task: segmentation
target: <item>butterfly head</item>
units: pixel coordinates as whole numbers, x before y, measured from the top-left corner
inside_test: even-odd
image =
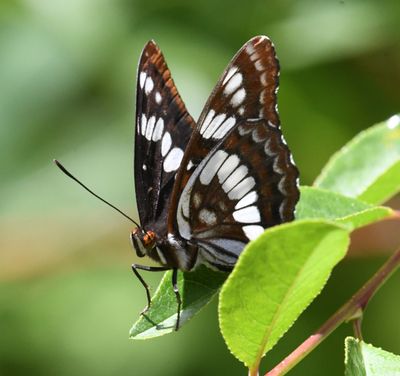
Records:
[[[132,245],[135,250],[138,257],[143,257],[149,253],[153,249],[155,245],[156,234],[152,231],[145,231],[141,228],[136,228],[131,232],[130,237]]]

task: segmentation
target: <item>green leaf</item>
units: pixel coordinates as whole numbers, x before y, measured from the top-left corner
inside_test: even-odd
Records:
[[[152,304],[148,312],[140,317],[130,330],[130,338],[135,339],[146,339],[164,335],[174,331],[177,315],[177,304],[175,295],[172,288],[172,272],[168,271],[164,275],[152,299]],[[178,282],[179,290],[182,295],[181,326],[187,322],[192,317],[211,300],[227,277],[226,273],[212,271],[208,267],[202,266],[194,271],[184,273],[179,271]]]
[[[345,341],[345,376],[391,376],[400,375],[400,356],[388,352],[359,340],[349,336]]]
[[[364,201],[374,204],[382,203],[400,191],[400,116],[396,115],[385,121],[362,132],[336,153],[331,158],[315,182],[315,186],[337,192],[350,197],[359,198]]]
[[[377,221],[392,214],[392,210],[384,207],[377,207],[333,192],[311,187],[301,187],[301,198],[297,207],[297,219],[322,219],[335,221],[345,225],[352,229]],[[152,306],[148,313],[136,322],[130,332],[130,338],[141,339],[164,335],[173,331],[176,318],[176,299],[171,287],[171,272],[167,272],[160,284],[154,297]],[[226,274],[214,272],[204,267],[198,271],[180,274],[179,283],[180,291],[183,291],[184,297],[181,326],[206,304],[210,301],[217,292],[227,276]]]
[[[312,220],[302,220],[293,222],[268,229],[257,239],[249,244],[239,258],[238,262],[220,292],[219,310],[220,326],[224,338],[231,352],[251,369],[257,369],[262,356],[271,349],[322,289],[335,265],[344,257],[349,243],[349,235],[345,228],[334,223]]]
[[[348,226],[353,229],[378,221],[386,217],[393,215],[393,211],[389,208],[376,206],[333,192],[317,188],[302,186],[300,200],[296,208],[296,219],[324,219],[338,222]]]

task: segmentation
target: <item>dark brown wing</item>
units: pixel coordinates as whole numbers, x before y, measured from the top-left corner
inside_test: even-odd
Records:
[[[179,236],[200,247],[199,255],[208,263],[221,269],[231,268],[246,243],[259,235],[267,228],[294,219],[294,209],[299,197],[298,182],[298,171],[294,164],[289,150],[279,129],[268,124],[265,119],[243,121],[231,131],[202,161],[191,176],[183,190],[177,206],[176,226]]]
[[[187,111],[174,83],[162,53],[154,42],[150,40],[144,48],[139,63],[137,85],[136,116],[135,149],[134,165],[135,169],[135,183],[137,202],[141,224],[146,229],[150,227],[161,235],[165,233],[167,213],[168,209],[176,172],[180,165],[186,147],[195,125],[194,121]]]
[[[168,232],[174,236],[186,239],[189,243],[196,244],[201,248],[200,255],[206,262],[222,269],[232,267],[246,243],[258,235],[266,228],[293,219],[295,206],[299,198],[298,181],[298,171],[291,159],[291,154],[281,133],[276,106],[276,94],[278,86],[279,66],[272,43],[267,37],[260,36],[252,39],[242,47],[225,70],[209,99],[201,115],[187,147],[175,182],[168,219]]]
[[[173,196],[175,200],[183,189],[193,171],[218,142],[234,127],[243,120],[252,119],[265,119],[271,126],[279,128],[279,120],[276,108],[276,94],[278,87],[279,65],[272,42],[266,36],[257,36],[248,41],[238,52],[226,68],[209,98],[200,116],[196,129],[193,133],[183,159],[181,168],[177,176]],[[176,215],[172,210],[169,217],[169,231],[173,231],[173,222]],[[172,207],[176,209],[177,202],[173,200]]]

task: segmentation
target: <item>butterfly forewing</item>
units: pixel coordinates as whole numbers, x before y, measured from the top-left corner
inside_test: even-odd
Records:
[[[276,92],[278,87],[279,65],[272,42],[266,36],[257,36],[248,41],[237,53],[225,70],[209,98],[200,116],[196,129],[193,133],[183,159],[181,168],[178,174],[173,197],[177,197],[183,189],[191,174],[204,157],[224,138],[229,131],[242,121],[248,119],[266,119],[271,126],[279,127],[279,119],[276,110]],[[171,211],[171,221],[174,215]]]
[[[220,269],[232,268],[238,256],[247,242],[262,233],[265,228],[293,219],[295,206],[299,196],[297,181],[299,172],[292,161],[290,152],[280,131],[278,115],[276,111],[276,93],[278,85],[279,66],[272,43],[265,37],[255,37],[245,44],[229,64],[210,97],[200,117],[187,148],[175,183],[168,220],[168,232],[199,246],[199,262],[204,261]]]
[[[228,119],[234,117],[235,121],[242,119],[259,118],[266,118],[274,125],[278,126],[278,116],[276,110],[276,92],[278,85],[279,65],[272,42],[266,36],[257,36],[248,41],[237,53],[225,70],[213,91],[199,119],[199,130],[204,139],[220,139],[223,132],[216,132],[219,128],[218,121],[213,120],[218,116],[225,115]]]
[[[135,146],[135,184],[139,214],[142,225],[145,229],[150,227],[161,236],[165,235],[167,213],[175,175],[181,163],[182,158],[189,139],[195,126],[195,122],[188,113],[172,79],[162,53],[154,42],[150,40],[144,48],[140,59],[138,71]]]

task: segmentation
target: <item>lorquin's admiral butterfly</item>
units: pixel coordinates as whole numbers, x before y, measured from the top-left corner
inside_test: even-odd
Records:
[[[299,174],[281,131],[277,110],[276,95],[278,88],[279,65],[272,42],[266,36],[257,36],[248,41],[237,53],[225,70],[209,98],[197,122],[188,113],[174,83],[162,53],[153,40],[144,46],[139,63],[137,84],[135,148],[134,164],[137,205],[141,224],[131,234],[131,240],[138,257],[148,256],[162,265],[158,267],[132,265],[132,270],[146,289],[148,303],[144,313],[151,304],[149,288],[137,270],[158,271],[172,269],[172,283],[177,301],[177,313],[176,330],[179,326],[181,299],[177,284],[177,270],[191,271],[201,264],[223,271],[231,271],[246,243],[260,235],[267,228],[294,219],[295,206],[299,198],[298,179]],[[59,165],[70,177],[74,177]]]
[[[257,36],[246,43],[239,51],[225,70],[213,91],[196,123],[187,111],[174,83],[161,51],[153,41],[147,43],[140,58],[138,71],[135,146],[135,183],[139,215],[142,226],[132,232],[131,237],[133,245],[139,257],[147,255],[163,265],[162,270],[173,269],[173,284],[178,303],[177,329],[179,325],[180,297],[176,284],[178,270],[189,271],[203,263],[219,270],[228,271],[233,268],[239,255],[248,241],[257,237],[267,228],[293,219],[295,206],[299,198],[298,173],[280,129],[276,105],[276,94],[278,86],[279,66],[272,43],[267,37]],[[132,268],[139,277],[136,268],[144,268],[136,265]]]

